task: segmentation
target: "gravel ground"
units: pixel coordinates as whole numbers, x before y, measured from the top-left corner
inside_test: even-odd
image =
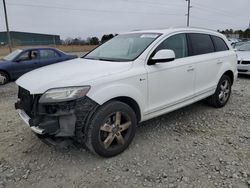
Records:
[[[7,187],[23,187],[27,188],[32,187],[126,187],[222,187],[250,188],[250,77],[241,77],[234,86],[232,96],[227,106],[220,109],[211,108],[200,102],[168,114],[143,123],[138,127],[136,137],[128,149],[120,155],[112,158],[106,159],[93,155],[83,149],[72,148],[61,150],[48,146],[40,141],[20,119],[17,115],[13,107],[16,98],[17,86],[13,83],[0,87],[0,188]]]

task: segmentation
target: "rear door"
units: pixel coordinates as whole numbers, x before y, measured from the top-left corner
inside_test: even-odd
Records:
[[[188,38],[190,49],[190,54],[193,60],[193,61],[196,65],[195,91],[195,95],[198,96],[206,95],[209,91],[210,92],[214,91],[217,84],[217,76],[220,70],[221,65],[222,67],[222,62],[217,53],[214,53],[215,49],[211,36],[207,34],[197,33],[190,33],[188,34]]]

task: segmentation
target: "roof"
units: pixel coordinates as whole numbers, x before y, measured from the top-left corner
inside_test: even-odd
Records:
[[[35,49],[33,50],[38,49],[54,49],[58,50],[56,48],[50,47],[46,47],[40,46],[42,47],[39,46],[35,46],[37,47],[26,47],[21,49],[24,50],[30,50]]]
[[[169,34],[175,32],[195,32],[206,33],[216,35],[221,35],[219,36],[223,35],[218,32],[213,30],[203,28],[189,27],[172,27],[170,28],[161,29],[147,30],[140,30],[128,32],[129,33],[154,33]]]

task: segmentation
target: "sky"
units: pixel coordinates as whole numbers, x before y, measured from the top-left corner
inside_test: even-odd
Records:
[[[103,34],[124,32],[133,30],[144,29],[156,29],[181,26],[186,26],[187,0],[69,0],[6,0],[6,3],[8,15],[9,27],[11,31],[19,31],[52,34],[59,34],[63,40],[68,37],[74,38],[79,37],[83,39],[93,36],[101,37]],[[248,29],[250,22],[250,0],[191,0],[190,19],[190,26],[207,28],[216,30],[219,29]],[[3,5],[1,0],[0,5],[0,31],[6,31],[5,25]]]

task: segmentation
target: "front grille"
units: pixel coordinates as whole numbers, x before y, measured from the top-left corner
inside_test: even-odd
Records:
[[[238,72],[248,72],[248,70],[238,69]]]
[[[250,61],[242,61],[241,64],[250,64]]]
[[[33,114],[32,112],[35,100],[35,96],[30,94],[30,92],[25,89],[21,87],[19,87],[18,93],[19,103],[19,107],[23,110],[24,110],[31,118]]]

